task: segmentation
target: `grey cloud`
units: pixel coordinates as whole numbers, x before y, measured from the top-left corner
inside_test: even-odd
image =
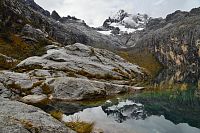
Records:
[[[131,13],[146,13],[153,17],[164,17],[168,14],[173,12],[176,10],[184,10],[188,11],[192,8],[200,6],[200,0],[55,0],[34,0],[46,9],[51,10],[49,11],[56,10],[61,16],[65,16],[70,15],[75,16],[84,20],[90,25],[94,26],[98,26],[102,25],[103,21],[114,12],[115,12],[120,9],[124,9]]]

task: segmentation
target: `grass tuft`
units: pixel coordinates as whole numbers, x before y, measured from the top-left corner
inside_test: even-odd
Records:
[[[20,36],[10,33],[4,33],[0,34],[0,49],[1,53],[8,56],[19,60],[23,60],[31,56],[37,56],[45,54],[46,52],[45,45],[46,47],[49,43],[48,42],[44,40],[40,40],[39,43],[35,44],[29,44],[24,41],[23,40]]]
[[[139,65],[139,66],[144,68],[149,72],[152,77],[156,76],[161,69],[162,69],[162,65],[158,62],[154,55],[150,53],[150,52],[146,50],[137,52],[133,51],[128,51],[128,50],[126,51],[118,51],[117,54],[121,56],[123,58],[131,63]]]
[[[56,110],[57,111],[52,111],[50,112],[51,116],[55,118],[60,121],[61,121],[63,116],[63,112]]]
[[[92,132],[94,128],[94,123],[90,122],[92,123],[88,122],[90,123],[83,121],[81,121],[79,117],[74,117],[76,118],[72,119],[72,121],[68,122],[66,122],[66,126],[67,126],[78,133],[92,133]]]
[[[50,88],[48,84],[44,83],[43,83],[41,87],[43,92],[43,94],[48,94],[46,95],[51,94],[53,93],[51,88]]]

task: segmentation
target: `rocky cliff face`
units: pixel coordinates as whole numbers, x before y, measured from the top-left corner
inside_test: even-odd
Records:
[[[152,53],[155,58],[165,67],[176,68],[192,68],[196,69],[199,67],[200,59],[200,47],[199,49],[200,40],[199,35],[200,37],[199,24],[200,16],[199,14],[200,8],[195,8],[189,12],[177,11],[173,13],[168,15],[165,19],[161,18],[148,18],[148,16],[142,15],[137,15],[134,17],[132,16],[135,23],[131,23],[132,25],[125,23],[126,17],[130,18],[130,14],[129,14],[124,11],[119,11],[118,15],[111,17],[104,22],[104,29],[110,29],[106,32],[102,31],[102,33],[106,33],[113,29],[113,33],[120,34],[120,29],[116,30],[116,27],[113,27],[113,23],[117,23],[123,25],[128,28],[135,28],[133,29],[142,28],[144,29],[140,31],[136,30],[135,29],[134,33],[126,34],[116,35],[124,46],[120,48],[127,48],[128,53],[130,51],[132,55],[136,54],[136,56],[144,51]]]
[[[177,11],[167,16],[166,19],[150,19],[145,30],[134,34],[131,36],[129,36],[127,43],[130,45],[134,46],[133,50],[138,51],[143,51],[141,50],[145,48],[147,49],[154,54],[159,61],[165,66],[170,67],[177,67],[181,68],[188,67],[198,68],[200,64],[200,32],[199,27],[200,23],[200,18],[199,11],[200,13],[200,8],[196,8],[188,12]]]

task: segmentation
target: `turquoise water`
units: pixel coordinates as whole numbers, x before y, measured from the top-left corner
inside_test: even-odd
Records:
[[[200,110],[199,106],[195,107],[187,106],[181,104],[177,104],[175,100],[174,103],[166,104],[169,101],[162,101],[162,97],[158,96],[159,97],[159,101],[154,100],[150,102],[155,102],[150,104],[149,98],[149,96],[142,96],[141,99],[139,94],[139,96],[131,96],[128,98],[119,98],[111,100],[107,100],[103,105],[84,109],[84,110],[65,117],[65,121],[71,121],[74,117],[78,117],[82,120],[90,122],[94,122],[96,127],[103,129],[105,133],[200,133]]]
[[[114,98],[101,101],[78,102],[72,103],[59,102],[51,104],[49,110],[58,110],[62,111],[66,115],[64,118],[65,121],[70,121],[74,119],[74,118],[78,118],[83,121],[94,122],[96,128],[100,128],[106,133],[200,133],[200,98],[199,77],[198,73],[191,72],[187,72],[182,73],[178,71],[175,72],[171,71],[164,71],[150,84],[146,87],[147,89],[143,92],[138,94],[134,94],[123,96],[118,96]]]

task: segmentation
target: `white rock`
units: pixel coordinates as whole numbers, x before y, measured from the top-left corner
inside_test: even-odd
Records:
[[[108,74],[122,78],[123,76],[130,77],[134,74],[132,73],[137,73],[142,74],[142,72],[140,68],[136,65],[129,63],[119,56],[109,51],[95,48],[78,43],[64,47],[58,49],[54,49],[48,50],[46,54],[40,57],[31,57],[23,61],[19,64],[16,66],[19,67],[27,68],[34,65],[43,67],[43,69],[67,70],[75,72],[83,70],[91,74],[95,74],[104,75]],[[118,72],[113,70],[115,69],[119,70]]]
[[[63,100],[78,100],[91,99],[108,96],[108,95],[112,95],[120,93],[131,92],[136,91],[134,87],[124,85],[120,85],[103,82],[90,80],[86,79],[75,78],[65,77],[61,77],[59,78],[55,78],[49,79],[45,82],[54,90],[53,93],[53,98]]]

